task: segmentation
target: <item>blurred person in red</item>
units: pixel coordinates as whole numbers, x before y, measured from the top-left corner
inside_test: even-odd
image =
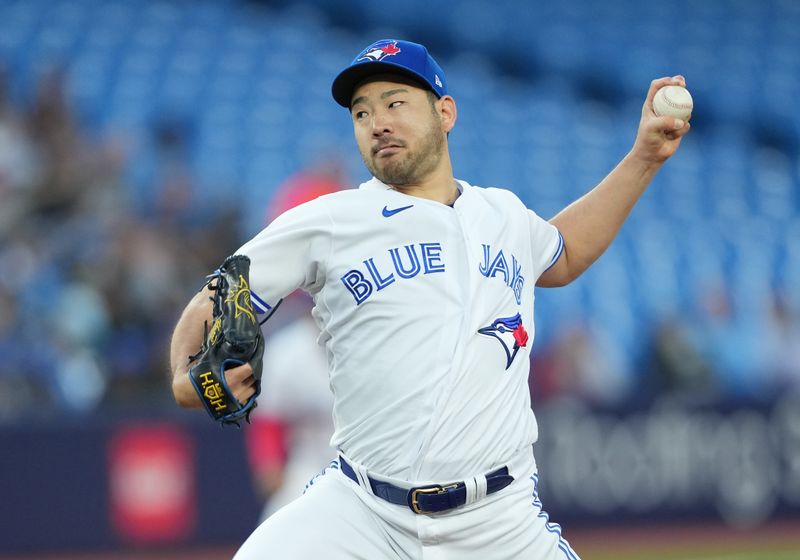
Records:
[[[339,161],[334,157],[320,157],[318,161],[307,169],[300,171],[286,179],[277,189],[268,207],[265,217],[267,224],[284,212],[298,205],[316,198],[320,196],[341,190],[346,182],[345,174]]]
[[[600,326],[589,321],[576,320],[562,324],[551,341],[533,361],[529,381],[532,399],[542,401],[559,397],[570,396],[598,405],[617,405],[629,396],[631,388],[631,376],[630,369],[616,340]]]
[[[327,358],[323,347],[317,344],[319,330],[310,313],[314,303],[306,293],[297,290],[283,301],[280,314],[264,325],[266,343],[263,361],[262,386],[269,389],[263,392],[251,419],[252,425],[245,433],[248,455],[256,488],[266,503],[260,522],[300,495],[308,481],[336,456],[329,443],[333,432],[332,410],[333,398],[328,385]],[[341,190],[344,183],[341,167],[335,159],[325,159],[316,165],[291,176],[277,189],[267,210],[266,218],[267,224],[287,210],[323,195]]]

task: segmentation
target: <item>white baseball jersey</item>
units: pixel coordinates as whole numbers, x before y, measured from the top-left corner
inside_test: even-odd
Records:
[[[514,194],[505,190],[474,187],[460,181],[461,194],[452,207],[433,201],[405,195],[372,178],[357,189],[327,195],[287,211],[238,251],[251,257],[251,288],[256,308],[265,313],[296,288],[307,290],[315,300],[314,316],[321,332],[319,342],[325,346],[334,404],[334,433],[331,444],[372,472],[407,481],[447,481],[486,471],[534,443],[538,429],[530,405],[528,385],[529,354],[534,336],[534,286],[537,279],[561,254],[564,242],[556,228],[526,208]]]

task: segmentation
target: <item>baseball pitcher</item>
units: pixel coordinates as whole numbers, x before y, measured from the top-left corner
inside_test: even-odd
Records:
[[[544,220],[506,189],[478,187],[454,178],[447,137],[457,124],[457,106],[443,71],[424,46],[403,40],[381,40],[367,47],[333,80],[332,97],[349,112],[358,148],[373,178],[357,188],[326,195],[287,211],[236,252],[250,261],[248,284],[253,309],[260,322],[292,291],[301,287],[315,299],[313,313],[326,354],[335,428],[331,443],[339,457],[310,482],[304,494],[261,524],[241,547],[235,559],[499,559],[574,560],[578,557],[542,508],[537,491],[539,476],[532,450],[538,429],[530,404],[527,378],[534,335],[534,288],[562,286],[574,280],[602,254],[657,171],[677,149],[690,124],[670,116],[656,117],[651,103],[657,90],[666,85],[686,85],[682,76],[653,80],[644,102],[638,133],[630,151],[601,183],[550,220]],[[177,324],[171,346],[174,397],[182,407],[202,407],[206,399],[194,379],[207,370],[217,372],[227,405],[217,418],[229,421],[245,416],[260,388],[256,342],[255,360],[236,359],[225,366],[198,369],[186,356],[196,356],[216,315],[207,288],[191,301]]]

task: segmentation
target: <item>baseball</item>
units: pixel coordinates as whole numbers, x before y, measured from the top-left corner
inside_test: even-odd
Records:
[[[680,86],[670,85],[660,88],[656,93],[653,100],[653,110],[657,116],[671,116],[686,121],[690,118],[693,108],[693,101],[691,95],[687,89]]]

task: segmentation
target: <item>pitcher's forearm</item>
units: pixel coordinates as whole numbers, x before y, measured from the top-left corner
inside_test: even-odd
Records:
[[[569,275],[573,280],[589,267],[608,248],[635,204],[643,193],[662,164],[640,160],[630,153],[597,186],[585,195],[571,204],[550,220],[559,230],[564,238]]]
[[[677,151],[682,139],[690,130],[689,123],[671,116],[659,116],[655,114],[652,103],[656,92],[667,85],[686,86],[685,80],[682,75],[653,80],[642,108],[642,115],[633,148],[609,175],[596,187],[550,220],[560,231],[564,239],[564,248],[561,258],[537,280],[537,285],[546,287],[563,286],[578,277],[608,248],[635,204],[660,168]]]
[[[173,377],[172,385],[172,389],[175,400],[178,405],[183,408],[202,408],[202,403],[198,394],[191,382],[188,373],[183,373]]]
[[[170,351],[170,366],[172,374],[172,387],[174,398],[180,406],[188,408],[197,408],[202,406],[199,396],[192,385],[188,375],[189,356],[197,353],[200,349],[203,342],[205,325],[206,320],[210,323],[212,315],[212,304],[209,298],[209,291],[205,287],[188,304],[176,325],[171,342]]]

